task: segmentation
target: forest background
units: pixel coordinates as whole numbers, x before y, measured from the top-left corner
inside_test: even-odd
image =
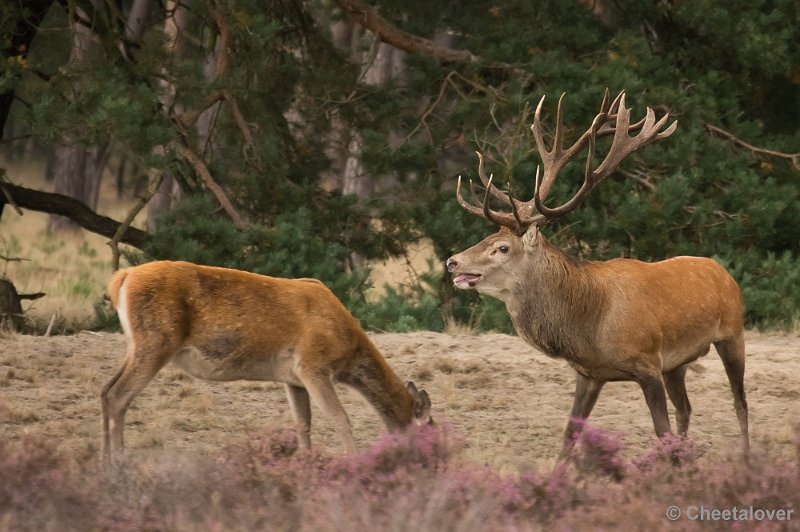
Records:
[[[578,257],[601,260],[621,256],[652,260],[683,254],[713,256],[731,271],[744,290],[748,326],[795,329],[800,313],[800,9],[794,0],[709,2],[608,0],[574,0],[436,3],[413,0],[221,1],[4,1],[0,14],[4,54],[0,79],[1,155],[0,232],[6,275],[25,291],[39,290],[36,277],[61,266],[53,253],[84,227],[113,241],[112,252],[80,244],[67,262],[86,258],[103,275],[75,274],[63,286],[96,305],[96,315],[81,327],[102,327],[109,319],[101,297],[106,276],[122,252],[122,265],[156,259],[181,259],[287,277],[317,277],[328,284],[367,328],[386,331],[435,330],[464,325],[474,330],[513,331],[501,303],[469,293],[455,294],[441,263],[495,230],[488,222],[465,213],[454,199],[457,176],[477,177],[476,149],[487,157],[487,171],[525,200],[531,196],[538,157],[529,127],[538,101],[545,94],[544,121],[552,131],[557,98],[564,92],[568,143],[589,126],[607,86],[613,94],[624,89],[636,120],[648,105],[679,120],[676,134],[635,154],[575,212],[546,230],[553,241]],[[406,281],[375,292],[373,266],[388,258],[415,265]],[[581,182],[582,160],[566,168],[548,200],[556,204],[573,194]],[[41,235],[24,234],[17,210],[52,213]],[[422,266],[410,255],[421,248],[428,251]],[[45,252],[32,259],[32,240]]]

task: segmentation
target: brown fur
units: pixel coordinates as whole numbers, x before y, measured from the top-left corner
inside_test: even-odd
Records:
[[[128,342],[128,351],[120,369],[102,390],[103,424],[103,443],[107,454],[123,447],[123,423],[127,407],[164,365],[171,361],[193,376],[210,380],[260,380],[284,382],[298,428],[302,448],[310,447],[310,398],[314,399],[326,416],[330,417],[348,449],[355,449],[347,416],[334,391],[334,382],[349,384],[363,394],[377,410],[389,428],[403,427],[414,420],[428,418],[430,402],[425,392],[402,383],[346,308],[324,284],[312,279],[280,279],[236,270],[203,266],[182,262],[161,261],[149,263],[117,272],[109,282],[108,289],[113,305],[118,309]]]
[[[682,434],[688,430],[690,407],[684,385],[685,365],[706,354],[713,343],[724,363],[731,385],[745,449],[749,449],[747,407],[743,385],[745,358],[743,336],[743,304],[738,285],[720,265],[711,259],[692,257],[678,257],[655,263],[626,259],[617,259],[605,262],[578,262],[547,242],[534,225],[521,238],[506,227],[469,249],[448,259],[448,267],[457,279],[458,274],[481,274],[480,279],[471,286],[461,283],[460,288],[471,288],[504,301],[519,336],[551,356],[564,359],[577,371],[578,377],[572,418],[587,418],[604,383],[608,381],[634,380],[642,387],[659,437],[671,430],[666,408],[665,387],[677,410],[678,428]],[[569,422],[561,457],[569,452],[580,425]]]

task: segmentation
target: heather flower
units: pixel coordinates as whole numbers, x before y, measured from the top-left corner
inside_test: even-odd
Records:
[[[670,463],[674,466],[681,466],[693,462],[697,457],[697,450],[695,445],[686,435],[665,434],[652,445],[649,450],[634,461],[634,465],[638,468],[644,470],[649,469],[658,464]]]
[[[626,472],[626,463],[622,454],[625,448],[623,434],[603,430],[590,425],[583,419],[573,418],[572,423],[580,425],[582,429],[577,439],[570,459],[580,473],[584,475],[594,475],[613,478],[616,482],[622,480]]]

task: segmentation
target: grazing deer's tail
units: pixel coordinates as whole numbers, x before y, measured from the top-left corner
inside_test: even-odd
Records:
[[[127,276],[129,270],[125,269],[116,272],[112,277],[108,284],[107,289],[110,298],[113,306],[115,309],[118,308],[119,294],[120,287]]]

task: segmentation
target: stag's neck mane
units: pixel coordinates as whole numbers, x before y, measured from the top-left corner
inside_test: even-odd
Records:
[[[606,294],[602,287],[590,273],[594,263],[575,260],[540,235],[527,253],[527,258],[516,279],[517,286],[505,303],[517,333],[525,340],[551,356],[573,360],[577,358],[585,345],[595,341],[597,328],[606,305]]]

